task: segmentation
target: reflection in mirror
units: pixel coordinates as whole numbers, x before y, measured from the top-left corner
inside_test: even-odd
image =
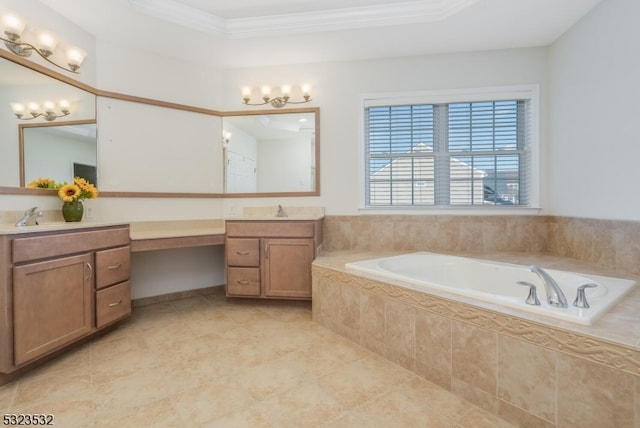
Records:
[[[306,110],[299,112],[257,114],[253,113],[239,116],[227,116],[223,118],[223,132],[229,137],[225,147],[225,194],[249,193],[280,193],[284,192],[305,193],[317,191],[317,152],[318,142],[316,136],[318,112]]]
[[[80,88],[26,67],[5,58],[0,58],[0,154],[0,186],[13,187],[23,186],[30,181],[24,177],[24,167],[21,157],[19,140],[21,125],[58,125],[62,119],[66,122],[91,121],[95,123],[96,119],[96,104],[95,95]],[[63,99],[70,102],[70,114],[63,119],[59,118],[49,123],[42,117],[29,120],[21,120],[16,117],[11,108],[10,103],[22,103],[51,101],[56,102]],[[69,168],[68,164],[56,166],[62,168]],[[43,174],[36,170],[35,175]],[[24,117],[31,117],[27,112]],[[69,152],[67,158],[73,155]]]
[[[37,178],[49,178],[59,182],[72,182],[73,177],[79,176],[86,179],[97,187],[97,170],[96,166],[97,152],[96,125],[95,121],[78,121],[47,124],[27,125],[20,125],[20,147],[21,169],[20,185],[24,187]]]

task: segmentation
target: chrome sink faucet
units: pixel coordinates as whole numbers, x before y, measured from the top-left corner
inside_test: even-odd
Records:
[[[278,210],[276,214],[276,217],[288,217],[288,216],[284,209],[281,205],[278,205]]]
[[[38,225],[38,223],[37,218],[41,217],[45,216],[44,215],[43,211],[37,211],[39,207],[32,207],[25,212],[21,220],[20,220],[14,225],[17,227],[27,226],[27,223],[33,218],[35,218],[35,224]]]
[[[543,269],[535,265],[531,265],[530,270],[541,278],[546,292],[547,298],[547,302],[552,306],[564,308],[568,308],[568,305],[566,297],[561,289],[554,279]]]

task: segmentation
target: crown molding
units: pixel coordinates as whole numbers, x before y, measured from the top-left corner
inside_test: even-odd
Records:
[[[424,0],[363,7],[354,7],[298,13],[271,15],[256,17],[226,19],[186,5],[174,0],[128,0],[133,8],[144,14],[212,35],[233,39],[332,31],[433,22],[441,21],[471,6],[480,0]]]

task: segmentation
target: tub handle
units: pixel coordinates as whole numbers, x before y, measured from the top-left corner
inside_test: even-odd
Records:
[[[540,302],[537,296],[537,292],[536,287],[535,285],[529,282],[525,281],[517,281],[517,284],[524,286],[528,286],[529,288],[529,294],[525,302],[526,303],[530,305],[534,305],[539,306]]]
[[[576,298],[573,303],[573,307],[584,308],[588,308],[590,307],[587,301],[585,291],[586,288],[593,288],[599,285],[595,283],[588,283],[582,285],[577,288],[577,293]]]

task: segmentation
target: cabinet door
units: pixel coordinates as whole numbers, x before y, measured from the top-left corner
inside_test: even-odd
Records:
[[[87,334],[92,331],[93,294],[92,296],[92,254],[85,254],[14,267],[13,289],[14,355],[14,364],[19,365],[46,354]]]
[[[278,297],[306,299],[311,298],[311,265],[314,254],[314,239],[264,239],[265,248],[264,259],[264,295],[268,297]]]

